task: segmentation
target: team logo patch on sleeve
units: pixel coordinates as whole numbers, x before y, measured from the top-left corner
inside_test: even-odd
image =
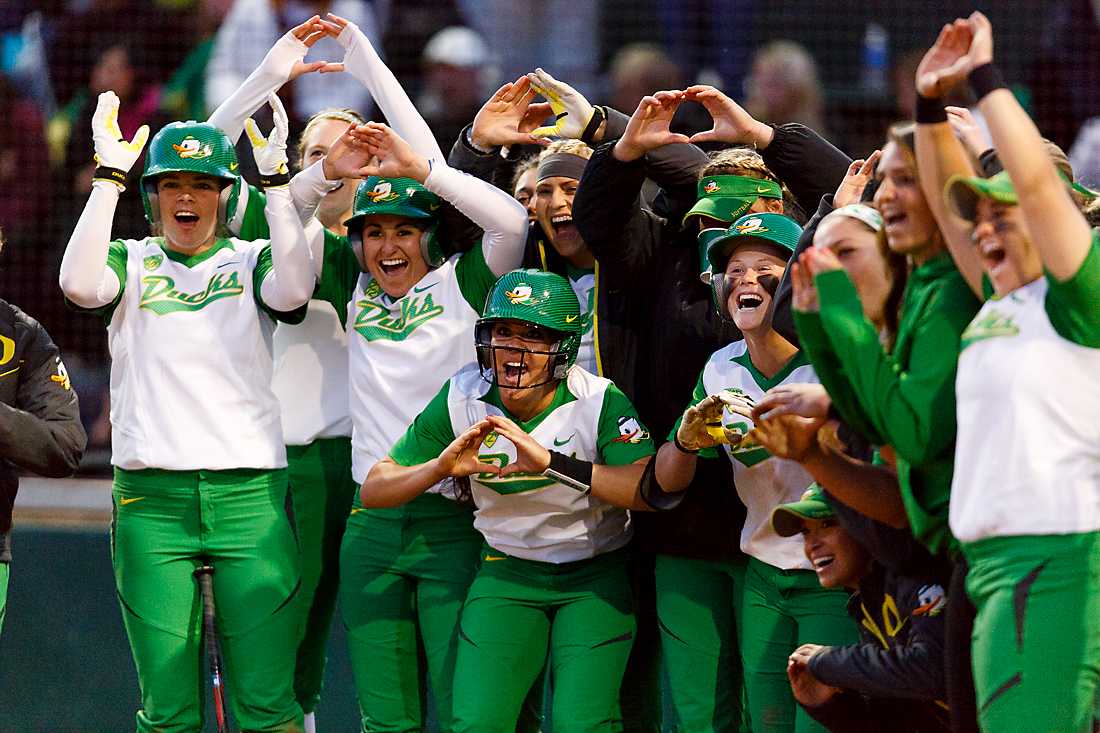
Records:
[[[644,430],[636,418],[629,416],[622,416],[618,418],[619,437],[615,439],[611,442],[622,443],[637,444],[649,438],[650,436],[648,431]]]
[[[934,617],[939,615],[943,612],[947,601],[944,589],[937,584],[923,586],[918,590],[917,599],[918,605],[911,613],[912,616],[923,616]]]
[[[57,373],[50,377],[51,381],[60,384],[63,390],[68,391],[71,389],[71,383],[69,375],[60,357],[56,357],[56,365]]]
[[[182,140],[179,144],[171,145],[181,159],[201,159],[209,157],[214,153],[210,144],[203,144],[196,138],[189,136]]]

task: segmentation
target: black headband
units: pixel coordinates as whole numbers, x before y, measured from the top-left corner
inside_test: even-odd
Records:
[[[540,181],[553,177],[562,177],[580,180],[588,160],[580,156],[569,153],[553,153],[540,160],[537,168],[536,181]]]

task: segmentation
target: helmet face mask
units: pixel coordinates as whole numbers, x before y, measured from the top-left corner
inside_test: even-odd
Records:
[[[482,378],[506,388],[519,389],[539,386],[564,379],[576,361],[582,336],[588,325],[587,317],[580,312],[579,303],[571,285],[564,277],[553,273],[530,269],[511,271],[500,278],[487,298],[483,314],[475,326],[475,345]],[[507,346],[493,344],[494,327],[501,322],[512,322],[524,325],[543,337],[526,339],[521,334]],[[536,384],[520,384],[529,366],[529,358],[535,355],[547,357],[546,378]],[[503,375],[496,373],[497,353],[500,349],[520,355],[518,369]],[[534,349],[516,342],[526,340],[537,342]]]

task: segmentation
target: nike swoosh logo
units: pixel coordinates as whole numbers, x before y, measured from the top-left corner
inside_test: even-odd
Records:
[[[430,204],[429,207],[429,211],[433,211],[437,209],[442,205],[438,203],[435,204]]]
[[[420,293],[425,291],[437,285],[439,283],[438,282],[422,287],[414,287],[413,290],[414,293]]]
[[[239,165],[238,163],[230,163],[229,166],[230,171],[235,171],[238,169]]]
[[[507,558],[504,556],[496,556],[486,555],[484,558],[485,561],[499,561]]]
[[[237,260],[233,261],[227,262],[217,266],[215,269],[220,269],[229,265],[236,264],[237,264],[241,261]]]
[[[142,500],[147,497],[131,497],[127,498],[123,497],[119,499],[119,503],[122,507]]]
[[[556,438],[554,438],[554,445],[557,447],[563,446],[571,441],[575,435],[575,433],[569,436],[569,437],[565,439],[560,441]]]
[[[364,511],[366,510],[363,508],[352,508],[349,516],[357,514]]]
[[[770,189],[767,187],[756,186],[756,192],[759,193],[768,193]]]
[[[1,373],[0,374],[0,378],[8,376],[20,370],[21,366],[17,366],[12,369]]]
[[[566,316],[565,319],[566,323],[572,323],[576,321],[579,317],[580,316]]]

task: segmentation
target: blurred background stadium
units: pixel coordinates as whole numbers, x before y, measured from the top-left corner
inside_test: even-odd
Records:
[[[0,640],[0,731],[119,731],[131,729],[139,695],[114,593],[108,549],[110,439],[106,338],[100,321],[66,311],[56,282],[61,253],[90,188],[92,161],[90,122],[97,92],[113,88],[122,99],[121,127],[128,138],[144,122],[155,128],[172,119],[203,119],[252,69],[281,32],[311,15],[331,11],[357,22],[377,44],[447,150],[491,90],[538,65],[581,90],[590,100],[631,112],[643,94],[698,82],[716,84],[764,122],[802,122],[820,130],[851,156],[863,156],[881,144],[888,123],[912,116],[914,67],[944,22],[979,8],[994,22],[997,62],[1044,134],[1068,151],[1079,181],[1100,188],[1100,0],[522,0],[1,0],[0,19],[0,223],[7,241],[0,258],[0,295],[42,321],[64,353],[90,440],[80,477],[65,481],[25,480],[16,506],[8,616]],[[325,106],[356,107],[369,115],[374,111],[368,96],[351,78],[333,78],[284,88],[285,101],[299,129],[309,113]],[[326,692],[317,720],[324,730],[355,731],[357,715],[342,631],[335,629]],[[123,197],[115,223],[115,237],[141,237],[147,232],[133,186]],[[703,108],[686,104],[676,122],[682,132],[709,128]],[[341,48],[326,38],[308,58],[340,61]]]

